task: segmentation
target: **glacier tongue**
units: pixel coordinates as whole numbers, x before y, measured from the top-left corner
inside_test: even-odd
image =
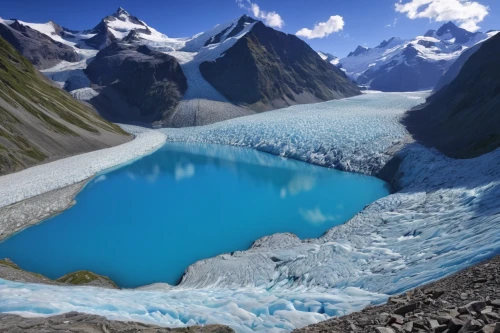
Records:
[[[82,287],[62,287],[0,281],[0,311],[39,316],[71,311],[79,311],[103,315],[111,319],[132,320],[171,326],[219,323],[231,326],[238,332],[284,332],[337,315],[341,315],[384,300],[390,295],[439,278],[496,254],[500,245],[500,149],[475,159],[457,160],[446,158],[438,152],[413,143],[407,145],[398,153],[401,160],[398,173],[400,191],[373,203],[344,225],[331,229],[318,239],[301,240],[290,234],[271,235],[256,241],[251,249],[200,261],[189,267],[180,286],[157,284],[134,290],[119,291]],[[358,97],[312,105],[302,105],[196,128],[159,130],[170,140],[229,144],[249,147],[326,166],[370,174],[378,172],[394,153],[387,152],[396,144],[404,143],[407,133],[399,122],[404,111],[423,101],[425,93],[364,94]]]
[[[428,93],[424,92],[415,93],[387,93],[383,94],[371,93],[351,98],[306,105],[298,105],[270,112],[230,120],[198,128],[172,129],[167,128],[161,130],[172,141],[181,141],[226,144],[253,148],[280,156],[292,158],[315,164],[349,171],[373,174],[380,170],[391,156],[387,151],[390,147],[403,141],[408,134],[399,121],[403,112],[423,102]]]

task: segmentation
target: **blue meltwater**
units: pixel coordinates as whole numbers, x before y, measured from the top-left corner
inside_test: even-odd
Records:
[[[109,277],[121,287],[135,287],[157,282],[178,283],[187,267],[197,261],[224,253],[248,249],[257,238],[281,232],[291,232],[302,238],[319,237],[330,228],[346,222],[367,205],[390,193],[387,184],[377,178],[333,170],[248,149],[219,145],[168,143],[159,150],[132,163],[98,175],[77,195],[75,205],[66,211],[7,239],[0,244],[0,258],[10,258],[24,269],[55,278],[76,270],[89,270]]]

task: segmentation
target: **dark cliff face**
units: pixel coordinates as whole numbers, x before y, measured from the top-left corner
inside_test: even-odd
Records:
[[[95,58],[89,65],[85,71],[90,80],[99,87],[100,95],[91,101],[105,116],[117,121],[151,123],[165,118],[174,110],[187,88],[186,79],[179,64],[174,57],[151,50],[145,46],[136,46],[113,43],[99,52]]]
[[[12,45],[38,69],[43,69],[51,67],[55,65],[63,60],[71,62],[75,62],[79,60],[79,56],[71,47],[59,42],[55,41],[49,37],[27,26],[23,25],[17,21],[8,26],[0,23],[0,36],[2,37]]]
[[[241,38],[219,58],[213,62],[205,62],[200,65],[200,70],[204,78],[232,102],[248,106],[253,110],[260,111],[273,109],[295,104],[316,102],[352,96],[360,93],[358,87],[352,83],[341,70],[321,59],[318,54],[304,42],[295,36],[286,34],[265,26],[262,22],[257,22],[248,34]]]
[[[434,86],[434,91],[438,91],[446,85],[453,81],[459,73],[464,64],[465,64],[472,54],[473,54],[481,47],[482,43],[479,43],[464,51],[457,60],[453,63],[439,80],[435,87]]]
[[[430,97],[423,106],[408,113],[404,121],[408,129],[416,139],[429,146],[435,147],[450,157],[465,158],[475,157],[500,147],[500,67],[497,62],[500,57],[500,35],[496,35],[488,40],[473,54],[467,60],[454,80]]]

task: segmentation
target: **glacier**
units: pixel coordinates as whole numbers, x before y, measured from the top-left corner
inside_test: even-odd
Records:
[[[115,320],[131,320],[176,327],[215,323],[228,325],[238,332],[284,332],[329,318],[362,309],[368,305],[381,303],[391,295],[440,278],[495,255],[500,247],[500,149],[474,159],[456,160],[411,141],[399,121],[406,110],[424,101],[427,93],[370,93],[351,98],[310,105],[301,105],[266,113],[238,118],[202,127],[156,130],[164,140],[228,144],[247,147],[316,164],[364,174],[377,174],[392,157],[400,162],[395,175],[398,191],[371,204],[344,225],[330,229],[321,238],[301,240],[289,233],[270,235],[257,240],[250,249],[199,261],[188,268],[180,284],[175,286],[160,283],[131,290],[112,290],[89,287],[61,287],[0,280],[0,312],[11,312],[26,316],[45,316],[71,311],[78,311],[102,315]],[[69,171],[61,165],[58,176],[64,178]],[[33,180],[41,176],[31,174]]]
[[[368,93],[350,98],[306,105],[297,105],[282,109],[234,119],[205,126],[178,129],[166,128],[158,130],[167,135],[168,141],[195,142],[225,144],[253,148],[276,155],[300,160],[322,166],[335,168],[345,171],[358,172],[366,174],[375,174],[391,157],[388,149],[405,141],[407,133],[399,121],[403,112],[423,102],[429,92],[403,93]]]

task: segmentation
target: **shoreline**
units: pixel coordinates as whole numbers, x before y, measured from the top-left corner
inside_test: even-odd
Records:
[[[30,226],[35,225],[70,208],[74,203],[74,199],[90,180],[103,171],[108,171],[125,164],[130,163],[139,158],[152,153],[163,146],[166,141],[166,136],[158,132],[145,128],[128,125],[120,125],[124,130],[134,135],[134,139],[121,145],[91,152],[72,156],[36,166],[14,173],[5,175],[0,177],[0,185],[7,189],[0,192],[0,242]],[[62,180],[57,173],[58,169],[62,170],[63,175]]]
[[[78,194],[85,189],[85,186],[102,172],[108,172],[127,164],[132,163],[134,159],[107,169],[95,174],[81,182],[63,187],[34,196],[4,207],[0,207],[0,226],[4,227],[0,231],[0,242],[11,237],[29,227],[42,223],[59,214],[73,207],[76,203],[75,199]],[[175,288],[180,285],[184,277],[184,273],[179,279],[178,283],[173,285],[160,281],[145,285],[132,288],[118,288],[122,290],[134,290],[147,289],[155,285],[168,285]],[[387,179],[376,174],[372,175],[359,172],[352,172],[364,175],[378,178],[386,182],[389,189],[389,195],[397,193],[396,189]],[[389,150],[391,159],[411,140],[407,137],[404,142],[394,145]],[[351,172],[340,169],[306,161],[292,157],[286,157],[286,158],[313,165],[319,167],[334,169],[344,172]],[[259,151],[277,158],[281,157],[271,152],[263,151],[250,147],[235,147]],[[258,242],[260,239],[274,236],[268,235],[255,240],[249,248],[237,252],[247,251],[251,249],[254,243]],[[318,239],[324,236],[331,228],[324,230],[323,235],[313,239]],[[19,217],[23,218],[24,223],[19,223]],[[389,178],[394,175],[384,173]],[[295,234],[287,232],[287,234],[297,237]],[[179,141],[171,141],[167,138],[166,143]],[[221,143],[212,143],[216,145],[225,145]],[[186,268],[186,272],[189,267],[194,264],[193,263]],[[226,254],[221,252],[218,256]],[[305,241],[309,239],[304,239],[300,241]]]

